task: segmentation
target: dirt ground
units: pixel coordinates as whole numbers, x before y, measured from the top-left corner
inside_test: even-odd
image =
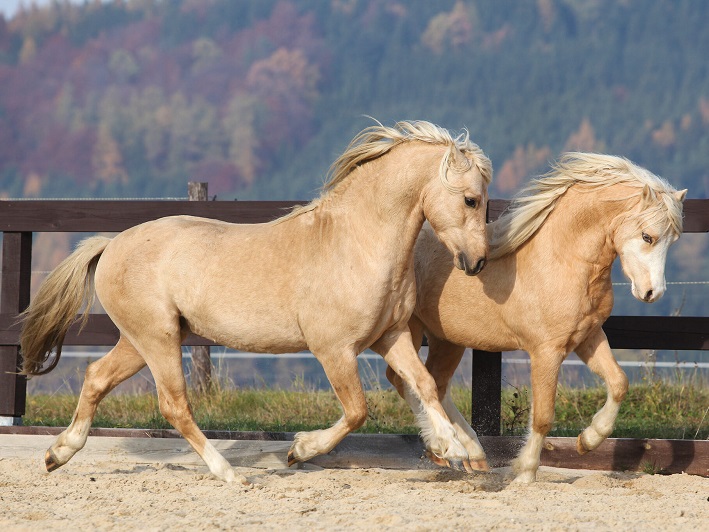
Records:
[[[492,473],[471,475],[445,470],[323,469],[311,465],[301,470],[236,468],[252,482],[252,487],[226,484],[213,478],[203,466],[164,464],[133,464],[77,458],[51,475],[44,471],[41,454],[31,458],[0,457],[0,530],[215,530],[219,529],[356,530],[389,529],[426,530],[440,529],[455,530],[705,530],[709,519],[709,478],[680,474],[665,476],[634,473],[615,473],[541,468],[537,483],[527,486],[512,485],[509,468],[496,469]]]

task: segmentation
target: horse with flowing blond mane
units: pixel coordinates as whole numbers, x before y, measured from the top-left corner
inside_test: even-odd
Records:
[[[519,483],[535,480],[544,438],[552,426],[558,374],[562,362],[572,350],[607,384],[607,401],[579,437],[577,447],[580,454],[594,449],[610,435],[629,382],[612,353],[602,326],[612,311],[611,267],[618,254],[624,272],[632,282],[632,293],[637,299],[650,303],[661,297],[665,290],[664,267],[669,246],[680,237],[682,229],[682,204],[687,190],[678,192],[665,181],[622,157],[587,153],[566,153],[548,174],[534,181],[514,199],[506,214],[490,225],[490,264],[475,279],[460,275],[450,267],[450,254],[429,227],[424,227],[414,250],[418,300],[410,325],[416,348],[420,346],[424,332],[430,341],[426,366],[436,381],[440,399],[472,461],[485,468],[485,454],[473,429],[456,409],[450,397],[449,383],[466,347],[489,351],[527,350],[531,360],[532,405],[529,436],[514,465]],[[402,385],[401,379],[389,368],[386,374],[416,413],[421,409],[420,403]]]
[[[468,275],[478,274],[486,263],[488,248],[485,224],[488,185],[492,174],[491,162],[465,132],[457,137],[430,122],[398,122],[394,128],[378,124],[362,131],[334,164],[320,198],[271,223],[245,225],[185,216],[163,218],[128,229],[111,240],[103,237],[88,238],[48,276],[23,316],[21,343],[25,375],[38,375],[51,370],[58,361],[64,336],[83,305],[85,318],[96,295],[121,334],[118,343],[109,353],[88,367],[73,421],[48,450],[44,459],[49,472],[66,463],[85,444],[97,405],[112,389],[147,365],[155,379],[161,413],[187,440],[218,479],[246,482],[208,441],[194,421],[188,402],[182,363],[181,343],[190,331],[231,348],[259,352],[282,353],[310,349],[322,365],[343,408],[343,417],[328,429],[297,434],[288,455],[290,464],[327,452],[366,420],[367,407],[355,357],[368,347],[381,354],[423,406],[419,420],[426,443],[442,460],[469,467],[468,456],[437,398],[435,383],[416,355],[407,324],[415,303],[413,248],[425,219],[431,224],[453,257],[452,261]]]

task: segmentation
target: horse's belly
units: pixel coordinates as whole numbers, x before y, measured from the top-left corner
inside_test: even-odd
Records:
[[[191,317],[188,313],[182,314],[189,328],[194,333],[211,340],[220,345],[243,351],[267,353],[276,353],[295,352],[307,349],[306,343],[301,331],[293,321],[282,316],[274,315],[265,316],[258,312],[238,312],[234,313],[224,313],[220,315],[209,313]]]

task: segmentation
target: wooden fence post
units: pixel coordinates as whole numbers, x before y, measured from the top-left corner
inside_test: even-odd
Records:
[[[472,359],[472,416],[471,425],[478,435],[491,436],[499,436],[501,432],[501,352],[489,352],[478,350],[473,350]]]
[[[3,236],[1,279],[0,314],[15,317],[28,306],[30,297],[32,232],[5,232]],[[2,345],[0,349],[0,425],[8,425],[21,424],[21,416],[25,415],[26,397],[26,377],[17,373],[21,366],[21,357],[18,345]]]
[[[501,385],[502,381],[501,360],[501,352],[490,352],[472,349],[472,390],[471,425],[478,435],[491,436],[501,436]],[[508,201],[490,200],[487,206],[486,218],[489,223],[495,220],[507,209]]]
[[[194,389],[200,392],[207,392],[210,388],[212,383],[211,368],[212,370],[210,350],[210,346],[193,346],[191,349],[192,365],[191,378],[191,384]],[[200,182],[188,182],[188,197],[189,201],[208,201],[208,183]]]

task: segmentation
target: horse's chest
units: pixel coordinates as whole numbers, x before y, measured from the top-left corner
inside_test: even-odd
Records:
[[[582,304],[576,319],[576,325],[575,329],[571,335],[569,343],[574,347],[583,341],[591,331],[595,330],[603,324],[611,313],[613,302],[612,290],[600,289],[593,290],[593,286],[589,291],[586,298],[582,298]]]
[[[414,282],[408,282],[395,286],[389,286],[380,293],[377,301],[370,308],[373,312],[370,314],[376,334],[380,334],[390,328],[404,322],[408,322],[414,309],[416,297]]]

